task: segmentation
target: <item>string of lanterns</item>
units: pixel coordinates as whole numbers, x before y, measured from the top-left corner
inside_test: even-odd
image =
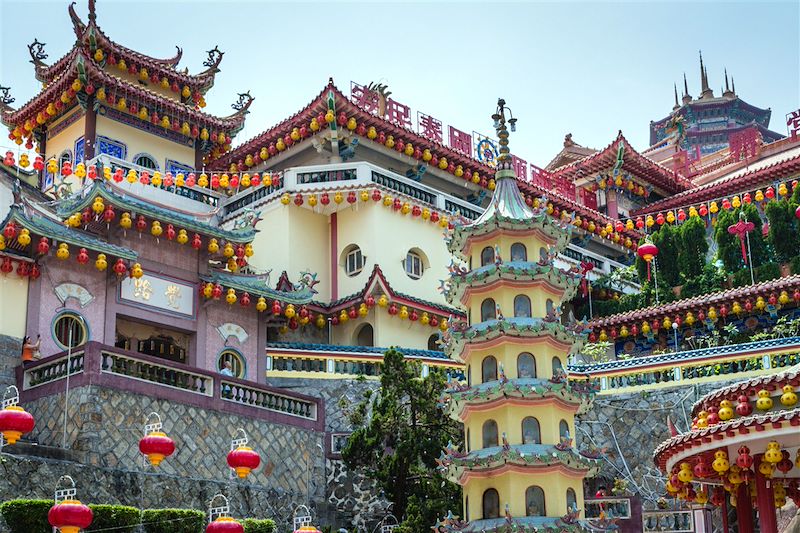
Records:
[[[659,329],[670,330],[675,323],[680,327],[684,325],[691,327],[698,323],[712,330],[719,319],[725,319],[732,314],[738,317],[747,314],[766,312],[774,313],[782,307],[793,302],[795,306],[800,305],[800,289],[795,289],[790,296],[789,291],[772,292],[766,297],[761,295],[757,296],[754,301],[749,298],[742,302],[735,300],[730,306],[724,302],[718,307],[711,305],[707,309],[691,310],[673,317],[666,316],[662,319],[655,318],[650,321],[644,320],[640,323],[624,324],[619,327],[613,327],[608,330],[604,328],[600,330],[599,334],[593,331],[589,336],[589,342],[606,341],[610,339],[625,338],[629,336],[635,337],[641,334],[647,336],[657,333]]]
[[[612,189],[634,195],[640,196],[645,198],[648,197],[651,191],[649,186],[644,186],[635,181],[629,174],[623,174],[619,173],[615,175],[607,174],[602,174],[595,177],[595,182],[585,189],[594,192],[601,190]]]

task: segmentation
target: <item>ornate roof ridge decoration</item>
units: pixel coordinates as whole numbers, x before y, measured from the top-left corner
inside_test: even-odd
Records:
[[[47,237],[58,242],[89,249],[98,252],[110,254],[115,257],[132,261],[137,259],[138,255],[136,251],[113,244],[80,230],[69,228],[63,224],[46,216],[42,213],[21,204],[13,204],[10,209],[4,221],[0,223],[0,227],[4,227],[12,221],[29,230],[36,235]]]
[[[458,419],[458,415],[467,404],[485,405],[499,399],[525,399],[536,400],[554,398],[569,404],[578,406],[577,414],[582,414],[588,411],[594,397],[599,390],[599,383],[592,381],[569,381],[563,374],[548,380],[539,378],[502,379],[474,386],[466,386],[456,382],[451,382],[451,388],[447,389],[442,396],[442,402],[446,407],[451,417]]]
[[[491,341],[501,337],[520,338],[536,338],[544,336],[550,337],[564,344],[571,345],[570,353],[574,353],[581,348],[586,338],[586,325],[584,321],[574,322],[568,327],[563,325],[556,317],[544,318],[516,317],[501,317],[468,326],[465,321],[451,321],[449,330],[443,334],[443,339],[446,353],[453,359],[458,360],[463,347],[467,345],[473,345]]]
[[[800,155],[794,154],[775,162],[765,167],[747,170],[743,173],[726,177],[720,180],[701,185],[645,206],[631,213],[631,217],[684,206],[690,204],[708,201],[732,194],[747,192],[750,187],[758,187],[770,184],[793,175],[800,170]],[[733,162],[731,172],[736,172],[757,162],[752,160],[748,161],[743,160]],[[771,154],[763,157],[770,157],[779,154]]]
[[[664,472],[668,458],[681,450],[694,446],[692,443],[707,444],[711,442],[715,435],[726,434],[735,430],[740,431],[745,428],[762,426],[768,435],[767,425],[778,424],[778,427],[782,426],[782,422],[789,421],[791,426],[800,426],[800,407],[794,408],[762,413],[756,413],[743,417],[739,417],[703,428],[694,429],[674,436],[661,443],[654,451],[653,458],[656,466]]]
[[[89,186],[82,189],[59,203],[56,210],[58,216],[65,218],[90,206],[96,196],[100,196],[109,202],[132,213],[145,215],[149,218],[173,224],[182,228],[213,237],[218,237],[230,242],[244,244],[252,241],[257,230],[251,226],[229,230],[216,226],[211,223],[185,213],[157,205],[128,193],[122,193],[112,190],[102,178],[98,178]]]
[[[468,271],[463,270],[452,262],[449,268],[452,274],[448,281],[442,285],[445,296],[450,304],[460,300],[469,289],[493,283],[500,280],[529,282],[541,280],[554,287],[565,291],[562,297],[562,301],[572,299],[582,277],[576,270],[565,271],[557,267],[551,262],[546,263],[525,261],[511,261],[492,264]]]
[[[407,357],[425,359],[435,359],[445,361],[452,361],[441,351],[399,347],[394,346],[388,347],[356,346],[350,346],[312,343],[294,342],[267,342],[266,347],[278,352],[282,349],[324,353],[328,354],[359,355],[382,357],[385,351],[390,349],[394,349]]]
[[[66,73],[74,73],[84,84],[90,82],[106,84],[122,92],[128,98],[137,97],[146,103],[146,107],[154,107],[174,117],[190,118],[202,126],[209,126],[213,128],[224,128],[231,136],[241,130],[253,99],[244,93],[248,97],[236,104],[235,112],[225,117],[217,117],[161,95],[144,86],[134,84],[102,70],[92,59],[87,57],[84,51],[79,49],[74,56],[68,69],[62,72],[43,90],[17,109],[4,111],[3,122],[11,126],[16,126],[27,119],[34,118],[40,107],[49,102],[58,94],[71,84],[74,79]],[[67,112],[73,106],[65,106],[61,114]]]
[[[655,186],[669,193],[674,194],[693,187],[692,182],[688,179],[639,153],[635,150],[620,130],[616,138],[609,145],[593,154],[572,163],[562,166],[551,173],[552,176],[566,179],[572,181],[587,173],[591,173],[612,167],[627,171]],[[623,150],[622,163],[618,166],[620,146]]]
[[[392,300],[402,304],[432,310],[438,314],[465,318],[466,316],[464,312],[456,308],[415,297],[395,290],[388,281],[379,265],[375,264],[363,288],[359,291],[326,304],[316,301],[312,303],[312,308],[325,312],[337,311],[350,306],[355,303],[363,301],[366,296],[371,293],[378,287]]]
[[[292,291],[282,291],[268,287],[269,275],[248,275],[214,270],[207,274],[199,276],[202,281],[214,283],[241,291],[290,304],[299,305],[309,304],[316,293],[314,279],[316,275],[304,272]]]
[[[106,56],[110,53],[115,53],[126,59],[140,64],[159,73],[181,81],[204,94],[213,86],[216,73],[220,71],[219,67],[223,54],[217,47],[208,52],[209,58],[204,62],[205,70],[197,74],[189,74],[187,68],[183,73],[176,70],[184,51],[176,44],[176,55],[166,58],[155,58],[129,48],[116,42],[104,33],[97,23],[96,18],[95,0],[88,0],[88,15],[89,23],[85,24],[80,18],[74,8],[76,2],[72,2],[68,9],[77,41],[74,47],[90,46],[92,53],[96,48],[108,47],[104,51]],[[41,74],[46,78],[54,75],[51,68]]]
[[[642,308],[595,319],[588,323],[589,327],[597,329],[624,323],[636,322],[662,316],[673,316],[677,312],[689,309],[704,308],[721,304],[737,298],[751,297],[770,292],[786,290],[793,288],[800,288],[800,274],[795,274],[790,276],[778,278],[750,285],[715,292]]]
[[[563,466],[569,469],[592,475],[598,471],[601,456],[589,457],[579,452],[571,446],[571,439],[565,439],[562,443],[557,445],[531,444],[503,445],[475,450],[465,454],[452,445],[447,446],[436,461],[440,470],[446,471],[449,479],[456,482],[466,471],[473,472],[490,471],[509,465],[515,465],[529,468],[542,467]]]
[[[333,80],[329,79],[328,83],[319,94],[304,107],[293,115],[258,135],[242,143],[231,151],[213,161],[211,165],[211,169],[227,170],[230,164],[245,161],[248,155],[258,154],[261,148],[266,146],[289,133],[286,126],[301,125],[299,121],[303,118],[327,111],[326,96],[329,90],[333,92],[335,100],[337,113],[343,112],[368,126],[372,125],[389,135],[413,141],[414,145],[426,146],[441,155],[445,155],[448,160],[467,169],[478,170],[488,178],[493,178],[495,169],[468,156],[442,143],[423,137],[411,130],[398,126],[386,119],[372,114],[356,105],[335,86]],[[589,208],[537,184],[517,179],[517,184],[520,191],[528,196],[550,195],[552,203],[562,209],[566,209],[597,222],[598,226],[604,226],[615,221],[599,211]],[[638,232],[626,229],[623,234],[637,240],[641,237]],[[365,136],[360,139],[361,143],[369,144],[375,142]],[[327,123],[322,123],[319,132],[328,127]]]
[[[800,386],[800,365],[796,365],[780,372],[764,376],[753,378],[718,389],[707,394],[701,398],[693,405],[692,410],[693,416],[705,406],[726,399],[733,401],[740,395],[754,396],[757,391],[763,389],[774,391],[778,394],[783,384],[791,384],[794,386]],[[778,403],[776,407],[782,405]]]

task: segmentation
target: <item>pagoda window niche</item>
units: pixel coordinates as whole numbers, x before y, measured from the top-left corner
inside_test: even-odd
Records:
[[[488,519],[499,518],[499,495],[496,489],[490,488],[485,491],[483,495],[482,505],[483,519]]]
[[[570,434],[569,433],[569,427],[568,423],[564,420],[561,420],[559,424],[559,436],[562,438],[569,438]]]
[[[496,304],[493,298],[486,298],[481,304],[481,322],[496,319]]]
[[[367,323],[362,325],[358,330],[355,336],[355,344],[358,346],[366,346],[370,347],[374,346],[374,331],[372,325]]]
[[[498,369],[496,357],[490,355],[483,359],[481,367],[482,373],[482,382],[484,383],[493,381],[497,380]]]
[[[544,263],[548,263],[548,256],[549,258],[548,250],[544,247],[540,247],[539,252],[540,261]]]
[[[481,252],[481,266],[484,266],[495,263],[495,257],[494,248],[490,246],[486,246]]]
[[[568,488],[566,492],[566,502],[568,511],[572,511],[577,510],[577,499],[575,491],[571,488]]]
[[[471,433],[469,428],[467,428],[465,442],[466,452],[469,453],[470,449],[470,445]]]
[[[489,419],[483,423],[482,430],[482,448],[489,448],[499,446],[498,429],[496,421]]]
[[[541,444],[540,426],[538,421],[535,417],[530,416],[523,418],[522,425],[523,444]]]
[[[527,250],[524,244],[518,242],[511,245],[511,262],[523,262],[527,261]]]
[[[526,489],[525,497],[526,507],[526,516],[546,516],[545,499],[544,492],[542,488],[538,486],[531,486]]]
[[[558,357],[553,357],[552,362],[552,370],[553,376],[554,376],[560,373],[563,373],[563,364],[560,358]]]
[[[533,355],[528,352],[521,352],[517,358],[517,378],[536,378],[536,364]]]
[[[524,317],[531,318],[531,302],[529,297],[525,295],[517,295],[514,299],[514,317]]]
[[[552,315],[555,311],[554,307],[554,303],[552,299],[547,299],[546,302],[546,311],[547,315]]]

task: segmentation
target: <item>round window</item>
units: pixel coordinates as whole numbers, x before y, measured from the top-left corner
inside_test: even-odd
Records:
[[[64,349],[74,348],[88,342],[88,328],[82,316],[74,312],[62,312],[55,320],[53,324],[53,336],[57,344]]]
[[[228,349],[221,352],[218,358],[217,367],[218,365],[218,371],[224,375],[245,379],[246,373],[246,364],[241,354],[237,351]]]

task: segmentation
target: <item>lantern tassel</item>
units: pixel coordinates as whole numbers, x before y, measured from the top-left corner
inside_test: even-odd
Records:
[[[647,277],[648,281],[651,281],[650,263],[649,261],[646,262],[647,268]]]
[[[745,265],[749,264],[748,263],[746,253],[745,241],[744,236],[743,234],[740,234],[740,240],[742,256]]]

